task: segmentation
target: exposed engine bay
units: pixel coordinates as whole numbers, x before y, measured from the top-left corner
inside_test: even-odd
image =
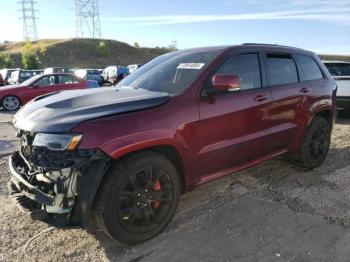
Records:
[[[61,223],[65,223],[71,220],[72,211],[75,207],[78,197],[78,179],[86,173],[90,163],[104,157],[103,153],[98,150],[55,151],[50,150],[44,147],[37,147],[32,145],[34,134],[27,132],[20,132],[21,140],[21,150],[14,153],[10,158],[9,165],[12,174],[10,188],[10,193],[22,209],[28,212],[33,219],[44,220],[54,217],[59,219]]]

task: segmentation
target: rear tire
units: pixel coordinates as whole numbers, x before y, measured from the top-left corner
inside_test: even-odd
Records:
[[[316,116],[313,120],[309,127],[305,136],[303,144],[301,146],[300,151],[295,157],[295,164],[308,170],[318,167],[323,164],[327,156],[329,150],[331,139],[331,127],[328,121],[322,117]]]
[[[95,210],[99,224],[104,232],[114,239],[127,244],[133,244],[145,241],[161,233],[170,222],[175,213],[179,201],[180,191],[180,184],[179,177],[175,168],[170,161],[161,154],[149,151],[133,154],[118,161],[107,171],[106,176],[101,185],[96,199]]]

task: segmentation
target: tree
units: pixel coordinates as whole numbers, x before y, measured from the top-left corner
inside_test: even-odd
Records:
[[[39,58],[36,53],[34,48],[33,47],[31,42],[30,41],[26,41],[25,45],[22,52],[22,64],[24,69],[38,69],[40,65],[40,61]]]
[[[97,49],[100,55],[103,56],[107,56],[108,52],[106,45],[104,41],[100,41],[98,46]]]
[[[13,66],[13,62],[12,58],[7,54],[2,52],[0,54],[0,69],[3,68],[9,68]]]
[[[134,46],[136,48],[140,48],[140,46],[137,41],[136,43],[135,41]]]

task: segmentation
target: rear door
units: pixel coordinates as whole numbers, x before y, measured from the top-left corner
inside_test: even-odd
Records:
[[[207,176],[223,170],[228,169],[264,155],[269,131],[264,118],[264,112],[271,102],[271,95],[269,89],[263,86],[264,82],[264,78],[261,72],[261,60],[259,52],[251,52],[234,54],[227,58],[223,64],[218,68],[214,74],[231,74],[238,75],[240,79],[241,87],[239,91],[232,92],[213,96],[207,95],[207,90],[212,88],[210,79],[202,94],[199,104],[200,113],[199,130],[199,141],[200,145],[199,160],[200,162],[199,169],[201,176]]]
[[[268,150],[272,152],[285,149],[289,146],[296,137],[299,129],[300,123],[305,117],[305,111],[311,107],[308,105],[313,92],[312,88],[305,86],[299,82],[298,72],[296,62],[293,54],[284,52],[267,52],[265,55],[265,62],[267,70],[269,88],[271,89],[273,102],[266,114],[266,120],[269,121],[271,128],[271,133],[268,145]]]

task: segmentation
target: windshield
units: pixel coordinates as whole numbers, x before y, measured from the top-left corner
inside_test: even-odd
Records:
[[[35,82],[35,81],[41,77],[43,76],[41,75],[36,75],[32,77],[21,83],[20,86],[29,86]]]
[[[172,95],[180,93],[186,89],[217,56],[219,52],[217,51],[197,51],[199,52],[185,53],[174,52],[160,56],[148,63],[120,82],[116,87],[121,87],[126,86],[136,88],[141,88],[158,92],[167,92]]]
[[[350,63],[327,63],[325,64],[327,68],[333,77],[334,76],[350,76]]]

